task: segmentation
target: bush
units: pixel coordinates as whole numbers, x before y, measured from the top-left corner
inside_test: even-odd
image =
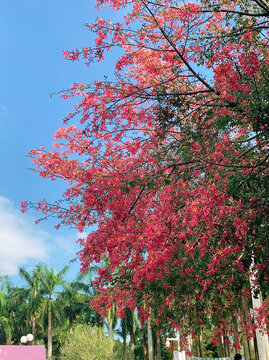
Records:
[[[73,334],[68,337],[61,348],[60,354],[60,360],[111,360],[113,357],[113,342],[107,337],[105,335],[102,328],[87,326],[89,325],[80,325],[75,329]]]

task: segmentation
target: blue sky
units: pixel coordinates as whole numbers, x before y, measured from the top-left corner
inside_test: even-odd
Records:
[[[98,16],[104,16],[99,12],[95,12],[93,0],[0,0],[0,70],[1,76],[0,99],[0,167],[1,171],[0,182],[0,275],[8,274],[15,277],[18,266],[23,266],[29,271],[40,261],[47,262],[59,270],[73,259],[78,248],[75,241],[78,236],[76,231],[68,229],[55,230],[52,222],[43,222],[36,227],[34,220],[39,218],[39,214],[30,213],[20,214],[20,202],[26,200],[36,200],[45,198],[51,200],[59,198],[64,189],[64,184],[41,179],[30,171],[32,161],[26,156],[30,149],[42,146],[51,147],[53,133],[62,125],[62,120],[73,107],[73,103],[56,96],[51,99],[49,94],[69,87],[75,82],[88,83],[97,78],[102,79],[108,72],[112,73],[113,67],[110,59],[89,69],[81,62],[72,63],[63,59],[61,51],[75,49],[90,43],[93,35],[82,25],[86,22],[90,23]],[[71,274],[79,271],[79,262],[72,266]]]

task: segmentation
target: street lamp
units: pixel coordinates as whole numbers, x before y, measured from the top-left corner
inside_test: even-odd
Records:
[[[179,339],[179,334],[178,332],[176,338],[168,338],[166,339],[166,343],[165,343],[167,348],[171,347],[170,346],[170,341],[177,341],[178,347],[179,350],[179,343],[180,337]]]
[[[31,333],[27,335],[26,338],[27,342],[29,342],[29,343],[33,341],[34,338],[32,334]]]
[[[168,349],[170,346],[170,340],[167,339],[165,345]]]
[[[177,332],[176,338],[167,338],[166,341],[166,347],[170,347],[170,341],[177,341],[178,347],[179,350],[179,341],[180,339],[179,332]]]
[[[173,359],[176,360],[186,360],[186,356],[185,351],[180,351],[180,336],[178,331],[177,334],[176,338],[167,338],[166,342],[165,344],[168,349],[170,346],[170,341],[177,341],[177,351],[174,351],[173,354]]]
[[[22,336],[20,340],[21,344],[25,345],[27,343],[27,339],[26,336]]]
[[[33,341],[34,338],[32,334],[27,334],[27,336],[22,336],[20,339],[21,344],[24,345],[31,345]]]

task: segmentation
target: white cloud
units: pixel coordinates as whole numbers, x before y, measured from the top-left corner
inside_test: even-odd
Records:
[[[17,273],[18,266],[22,266],[31,261],[39,262],[47,260],[48,257],[49,247],[45,242],[49,235],[34,224],[33,219],[26,214],[22,214],[20,210],[16,209],[11,201],[4,197],[0,196],[0,275],[13,275]]]
[[[72,232],[70,233],[72,234],[59,235],[54,238],[54,249],[55,253],[57,251],[61,252],[63,256],[66,256],[69,260],[77,259],[77,254],[81,249],[81,247],[79,243],[78,244],[78,239],[86,237],[87,235],[86,233]]]
[[[78,250],[78,245],[76,244],[76,240],[79,238],[74,235],[64,236],[65,235],[55,236],[55,246],[61,250],[69,254],[73,254],[75,257],[75,255]]]

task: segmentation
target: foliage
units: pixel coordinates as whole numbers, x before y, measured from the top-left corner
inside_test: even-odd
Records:
[[[104,335],[103,329],[96,327],[91,327],[86,325],[82,325],[76,327],[73,334],[68,337],[65,342],[61,349],[61,354],[60,359],[63,360],[111,360],[113,357],[113,342],[109,338]]]
[[[59,354],[60,348],[66,338],[72,327],[73,322],[83,324],[89,322],[100,324],[99,315],[89,308],[90,303],[89,296],[93,296],[88,292],[91,285],[84,284],[85,276],[80,275],[71,282],[67,282],[61,277],[66,268],[58,273],[53,268],[43,264],[37,264],[32,272],[28,272],[24,269],[19,269],[19,274],[25,282],[25,287],[15,287],[10,280],[6,278],[2,279],[0,294],[0,344],[20,344],[20,336],[30,333],[34,334],[34,344],[46,344],[48,340],[48,301],[51,301],[52,323],[52,338],[53,358],[58,358]],[[51,300],[47,299],[48,285],[44,290],[44,283],[51,284],[50,288]],[[55,283],[51,278],[57,279],[58,286],[56,292]],[[86,280],[91,283],[89,278]],[[49,275],[45,276],[48,271]]]
[[[269,173],[268,136],[268,21],[269,7],[265,1],[247,0],[190,1],[168,0],[163,2],[144,0],[99,0],[96,5],[101,8],[107,4],[117,12],[122,9],[129,13],[120,21],[98,18],[93,25],[85,24],[95,36],[95,46],[63,53],[67,59],[75,61],[82,57],[89,64],[95,60],[102,61],[105,52],[117,46],[124,52],[115,65],[115,80],[96,81],[92,84],[75,84],[61,95],[65,98],[77,95],[82,99],[64,121],[65,125],[55,133],[55,151],[31,150],[33,161],[41,176],[52,180],[63,178],[69,186],[59,201],[52,204],[40,200],[37,204],[22,202],[23,212],[31,206],[44,213],[45,218],[52,214],[58,217],[60,225],[71,225],[81,232],[89,230],[94,223],[98,227],[81,240],[81,261],[84,272],[95,262],[101,265],[95,285],[98,292],[94,305],[103,317],[116,303],[118,315],[123,316],[127,307],[133,310],[137,307],[142,324],[153,310],[156,321],[181,330],[185,335],[199,331],[209,322],[215,325],[214,342],[224,333],[236,333],[232,317],[248,318],[240,324],[247,336],[253,336],[257,325],[253,320],[253,313],[245,310],[243,304],[247,303],[252,290],[266,295],[268,283],[268,177]],[[263,310],[257,316],[258,325],[268,320],[268,302],[264,301]],[[249,284],[250,266],[254,259],[256,284]],[[78,125],[74,124],[76,116],[80,117]],[[103,265],[108,256],[109,264]]]
[[[124,359],[123,343],[119,340],[115,340],[113,346],[113,358],[116,360]],[[130,360],[130,352],[128,348],[126,355],[126,360]]]

